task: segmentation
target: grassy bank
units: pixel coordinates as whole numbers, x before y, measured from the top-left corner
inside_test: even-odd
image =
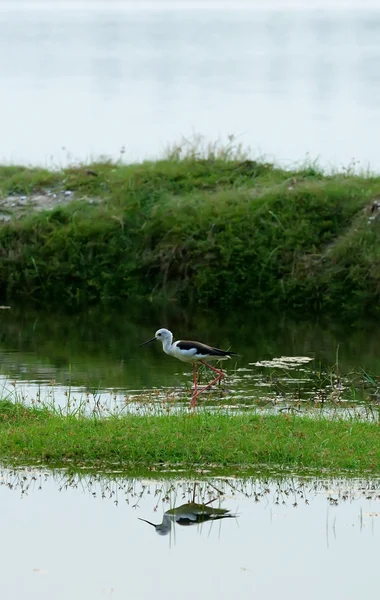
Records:
[[[186,470],[215,468],[231,472],[256,470],[260,466],[337,471],[347,470],[353,473],[369,472],[380,473],[380,437],[378,423],[283,416],[262,416],[251,414],[229,416],[220,412],[211,413],[201,409],[193,414],[185,412],[175,416],[131,416],[107,418],[60,416],[46,409],[27,408],[19,404],[3,401],[0,405],[0,461],[12,462],[83,465],[90,467],[112,468],[117,465],[127,470],[180,468]]]
[[[72,192],[73,202],[50,211],[27,215],[0,224],[0,301],[9,303],[16,299],[72,306],[101,302],[118,303],[140,299],[162,299],[223,309],[268,307],[320,311],[354,318],[378,314],[380,309],[380,218],[376,203],[380,193],[380,177],[363,177],[345,173],[327,176],[312,167],[284,171],[269,164],[236,158],[227,153],[202,159],[191,155],[183,159],[174,154],[166,160],[134,165],[99,163],[56,171],[18,167],[0,167],[0,198],[36,194]]]

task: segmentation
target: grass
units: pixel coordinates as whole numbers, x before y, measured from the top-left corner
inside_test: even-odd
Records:
[[[231,473],[240,472],[256,472],[259,466],[298,469],[327,470],[331,472],[344,470],[356,474],[367,472],[377,474],[380,470],[380,445],[379,424],[375,422],[304,417],[287,415],[275,416],[262,416],[250,413],[229,416],[225,411],[213,412],[201,408],[194,413],[183,411],[176,415],[148,416],[125,415],[102,418],[80,414],[63,416],[46,408],[29,407],[3,400],[0,404],[0,458],[3,463],[44,463],[50,465],[66,464],[107,469],[116,465],[132,472],[163,469],[205,470],[214,469]]]
[[[378,316],[380,309],[380,218],[371,211],[380,195],[380,177],[345,172],[325,175],[313,165],[286,170],[264,162],[248,160],[240,149],[212,147],[202,154],[193,147],[186,152],[174,147],[166,159],[134,165],[106,162],[74,166],[58,171],[10,166],[0,167],[0,196],[39,193],[49,190],[74,192],[74,201],[67,205],[0,224],[0,301],[4,303],[20,299],[39,304],[54,303],[68,307],[102,303],[116,304],[146,300],[162,300],[225,310],[259,308],[288,309],[306,312],[317,311],[350,318]]]

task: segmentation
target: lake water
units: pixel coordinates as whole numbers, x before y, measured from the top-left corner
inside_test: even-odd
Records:
[[[31,600],[73,600],[112,598],[159,598],[191,600],[195,597],[228,599],[235,597],[244,600],[256,597],[290,600],[333,598],[348,600],[375,597],[378,586],[378,562],[380,503],[380,481],[374,480],[318,479],[293,477],[259,476],[247,480],[235,479],[140,481],[114,474],[110,477],[92,475],[70,476],[63,471],[52,472],[27,468],[19,470],[2,469],[0,473],[0,509],[2,529],[0,594],[2,598],[17,600],[27,597]],[[174,523],[167,535],[157,535],[154,528],[139,519],[160,523],[166,511],[186,504],[194,499],[198,504],[213,501],[209,506],[227,509],[238,516],[185,527]]]
[[[44,2],[4,1],[0,2],[0,68],[2,76],[2,92],[0,98],[0,161],[54,165],[105,155],[130,161],[156,157],[169,145],[199,133],[212,142],[234,134],[238,142],[250,147],[255,156],[262,155],[286,165],[317,159],[324,167],[351,165],[379,170],[378,135],[380,124],[380,5],[372,2],[298,2],[298,7],[286,0],[280,3],[258,0],[235,3],[145,2]]]
[[[224,364],[227,376],[220,391],[212,395],[211,404],[222,403],[231,407],[255,406],[267,410],[283,410],[290,406],[305,407],[327,404],[350,406],[372,399],[377,407],[380,397],[380,331],[378,323],[345,325],[327,321],[296,321],[269,314],[264,315],[248,314],[227,315],[182,313],[180,309],[168,309],[128,307],[123,313],[113,312],[106,308],[93,309],[78,315],[48,314],[44,309],[32,311],[16,306],[8,310],[0,310],[0,397],[67,404],[68,400],[79,402],[86,398],[91,405],[100,400],[102,405],[119,410],[140,399],[169,400],[175,402],[188,402],[192,383],[192,367],[164,354],[160,342],[139,349],[139,344],[151,338],[159,327],[169,327],[177,339],[197,339],[218,347],[230,348],[242,355]],[[376,377],[375,385],[369,385],[364,380],[363,371]]]

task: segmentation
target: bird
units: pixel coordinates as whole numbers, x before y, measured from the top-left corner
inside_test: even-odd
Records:
[[[233,356],[238,356],[236,352],[226,351],[195,341],[180,340],[173,342],[173,336],[172,332],[165,328],[161,328],[156,331],[154,338],[142,343],[139,347],[144,346],[152,342],[157,340],[162,343],[163,351],[167,354],[176,358],[184,362],[193,364],[194,390],[190,405],[191,409],[195,407],[198,396],[221,380],[224,376],[224,372],[205,362],[205,359],[218,361],[229,359]],[[199,362],[218,374],[208,385],[198,391],[196,364]]]
[[[164,513],[162,523],[155,524],[145,519],[140,518],[138,519],[153,526],[159,535],[167,535],[171,530],[172,523],[173,523],[183,526],[189,526],[203,523],[209,521],[219,520],[225,518],[236,518],[237,514],[232,514],[229,510],[220,508],[213,508],[206,505],[210,503],[200,504],[194,502],[190,502],[169,510]]]

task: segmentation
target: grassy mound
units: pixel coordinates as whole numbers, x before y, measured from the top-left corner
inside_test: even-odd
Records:
[[[47,409],[27,408],[21,405],[0,401],[0,459],[4,462],[40,462],[58,464],[67,462],[89,466],[111,467],[117,464],[132,470],[165,468],[169,466],[191,470],[198,468],[254,471],[262,464],[272,467],[282,467],[336,471],[344,469],[357,473],[364,472],[378,473],[380,462],[379,423],[354,420],[347,421],[284,415],[280,416],[262,416],[250,413],[229,415],[224,411],[210,412],[202,408],[193,413],[185,411],[175,415],[140,415],[112,416],[108,418],[87,417],[79,414],[63,416]]]
[[[14,167],[0,167],[0,195],[43,193],[46,189],[73,192],[75,200],[66,206],[12,220],[0,226],[0,301],[7,302],[20,298],[43,303],[54,302],[67,306],[104,302],[118,303],[141,298],[162,299],[225,309],[266,307],[322,311],[352,317],[378,314],[380,309],[380,218],[376,206],[380,191],[380,177],[362,177],[349,174],[324,175],[311,167],[295,171],[283,170],[266,163],[222,157],[178,159],[174,155],[170,159],[133,165],[102,163],[68,168],[60,172]]]

